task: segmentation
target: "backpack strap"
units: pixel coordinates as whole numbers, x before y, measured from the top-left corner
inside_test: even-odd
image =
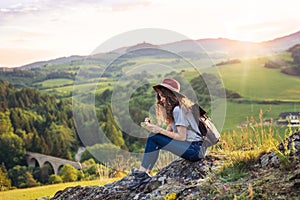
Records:
[[[204,119],[205,121],[208,117],[206,115],[207,112],[198,104],[196,103],[191,107],[191,111],[193,115],[195,120],[196,120],[200,133],[191,127],[190,126],[190,130],[194,131],[194,132],[203,137],[204,136],[206,135],[207,131],[207,129],[203,121]]]
[[[197,131],[191,126],[189,121],[187,120],[188,121],[188,125],[187,130],[191,130],[198,135],[202,137],[204,136],[199,132]]]
[[[193,114],[196,119],[197,117],[201,116],[206,118],[206,116],[205,116],[207,112],[198,104],[196,102],[191,108]]]
[[[188,123],[187,130],[191,130],[198,135],[198,136],[203,137],[206,135],[207,131],[207,129],[205,125],[202,121],[201,118],[207,119],[206,112],[203,108],[196,103],[194,103],[191,108],[190,110],[198,126],[199,131],[195,130],[191,125],[188,119],[187,120],[187,115],[185,115],[186,119]]]

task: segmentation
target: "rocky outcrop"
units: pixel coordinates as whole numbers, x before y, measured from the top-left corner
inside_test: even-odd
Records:
[[[275,167],[279,167],[280,165],[280,160],[279,156],[284,157],[282,158],[288,160],[286,161],[292,160],[298,158],[299,160],[300,152],[300,132],[296,132],[279,144],[278,151],[273,151],[262,155],[259,160],[260,160],[261,167],[265,168],[266,167],[270,166]],[[277,153],[280,152],[279,154]]]
[[[180,158],[174,161],[169,165],[164,168],[154,176],[152,178],[150,182],[141,186],[135,190],[129,190],[126,188],[132,181],[134,176],[130,173],[120,180],[104,186],[82,187],[80,186],[67,188],[64,190],[56,193],[52,200],[65,199],[79,200],[86,199],[113,200],[117,199],[121,200],[134,199],[140,200],[141,199],[162,199],[170,197],[177,197],[186,196],[193,193],[192,191],[197,191],[199,186],[197,186],[199,182],[203,181],[207,173],[212,170],[214,164],[214,160],[211,156],[203,160],[196,162],[190,162]]]
[[[153,176],[150,182],[134,190],[129,190],[125,187],[134,179],[131,173],[120,180],[104,186],[71,187],[56,193],[52,200],[70,199],[75,200],[89,199],[110,200],[126,200],[131,199],[135,200],[152,199],[158,200],[171,199],[196,199],[202,197],[199,199],[233,199],[234,196],[239,195],[242,199],[243,195],[247,199],[253,199],[255,194],[256,199],[290,199],[294,199],[294,197],[300,196],[300,164],[299,160],[300,150],[300,132],[296,132],[279,145],[278,150],[264,154],[259,157],[259,162],[252,167],[247,176],[232,182],[224,182],[221,177],[216,176],[214,173],[217,167],[222,167],[222,160],[227,159],[220,156],[209,156],[204,160],[196,162],[191,162],[181,159],[177,159]],[[282,169],[282,159],[279,155],[283,155],[289,165],[288,169]]]

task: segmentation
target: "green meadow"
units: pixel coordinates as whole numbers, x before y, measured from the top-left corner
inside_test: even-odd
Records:
[[[256,122],[260,122],[260,110],[262,111],[264,120],[271,119],[275,120],[279,118],[279,114],[283,112],[292,112],[299,111],[300,109],[300,103],[288,103],[270,104],[248,103],[240,103],[228,101],[227,100],[227,104],[225,122],[223,129],[224,132],[230,131],[237,128],[241,123],[249,121],[253,118]]]
[[[37,82],[39,83],[34,84],[34,86],[37,86],[42,89],[45,88],[53,88],[62,87],[66,85],[71,85],[75,82],[73,80],[69,79],[63,79],[57,78],[59,79],[51,79],[41,82]]]
[[[268,58],[253,58],[249,59],[242,60],[242,62],[237,64],[227,65],[222,66],[218,67],[220,73],[223,81],[226,88],[237,92],[245,98],[252,100],[266,100],[273,101],[271,100],[290,101],[300,101],[300,77],[291,76],[281,73],[279,69],[273,69],[265,68],[264,65],[267,59]]]
[[[77,84],[73,80],[67,79],[53,79],[40,82],[36,83],[36,87],[38,87],[40,91],[45,92],[43,93],[53,94],[57,96],[65,98],[67,97],[71,97],[73,91],[79,90],[82,92],[90,92],[96,90],[96,92],[102,93],[104,90],[109,89],[113,89],[113,86],[114,82],[110,80],[107,80],[102,78],[98,80],[94,79],[87,83]]]

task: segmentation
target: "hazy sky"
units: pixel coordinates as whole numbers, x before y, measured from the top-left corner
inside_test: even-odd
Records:
[[[0,66],[14,67],[37,61],[72,55],[89,55],[95,48],[114,36],[125,32],[143,28],[158,28],[171,30],[182,34],[191,39],[216,38],[220,37],[238,40],[259,42],[290,34],[300,30],[299,0],[293,0],[221,0],[209,0],[205,1],[199,0],[191,1],[185,0],[80,0],[0,0]]]

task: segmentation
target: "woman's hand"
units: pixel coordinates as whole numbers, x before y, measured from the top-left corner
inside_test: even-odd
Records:
[[[146,117],[144,121],[150,123],[151,123],[151,118],[147,117],[147,119]]]
[[[154,124],[148,123],[147,124],[145,127],[146,129],[153,133],[160,133],[162,130],[162,128]]]

